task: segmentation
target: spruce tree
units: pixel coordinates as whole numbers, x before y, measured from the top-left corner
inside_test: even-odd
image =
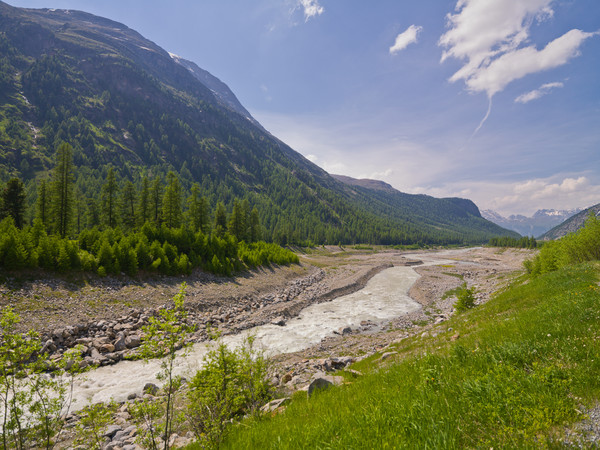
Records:
[[[139,197],[138,212],[138,224],[141,226],[150,219],[150,189],[149,182],[148,178],[144,176],[142,179],[142,185]]]
[[[68,233],[72,218],[73,202],[73,151],[70,144],[63,142],[57,147],[56,160],[56,164],[53,171],[52,190],[52,212],[54,216],[54,227],[57,234],[64,238]]]
[[[50,200],[51,196],[49,187],[45,180],[41,180],[38,186],[38,190],[36,204],[36,219],[39,219],[45,230],[48,230],[50,223]]]
[[[167,188],[164,195],[163,204],[163,219],[166,225],[171,228],[176,228],[181,226],[182,220],[181,191],[181,187],[177,178],[174,172],[169,171],[167,178]]]
[[[191,190],[191,193],[187,200],[187,222],[194,232],[201,231],[206,234],[209,230],[209,215],[208,202],[206,198],[200,195],[200,187],[198,183],[194,183]]]
[[[121,216],[123,224],[129,231],[135,228],[136,222],[136,214],[135,205],[136,201],[135,194],[135,189],[132,182],[128,180],[125,184],[122,194],[121,203],[122,208],[122,212]]]
[[[150,189],[150,218],[155,224],[159,225],[161,221],[162,203],[162,192],[163,188],[160,177],[158,174],[154,179],[152,185]]]
[[[18,228],[22,228],[24,224],[25,206],[25,194],[23,182],[17,178],[11,178],[2,193],[2,200],[1,204],[2,208],[2,216],[5,217],[9,216],[13,218],[15,226]]]
[[[222,237],[227,229],[227,217],[225,207],[222,202],[218,202],[216,207],[215,214],[215,218],[214,229],[215,233],[218,237]]]
[[[105,221],[108,227],[113,228],[117,225],[118,203],[118,186],[113,167],[110,167],[104,184],[102,189],[103,209]]]

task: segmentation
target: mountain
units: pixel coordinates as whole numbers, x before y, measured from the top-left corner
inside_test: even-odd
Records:
[[[546,240],[553,240],[558,239],[568,234],[576,231],[583,227],[586,220],[590,214],[594,214],[596,216],[600,216],[600,204],[597,204],[581,211],[571,217],[567,220],[543,234],[539,239]]]
[[[532,236],[536,237],[541,235],[547,231],[565,221],[565,220],[581,211],[580,209],[566,210],[542,209],[535,212],[530,218],[523,215],[511,215],[507,218],[491,210],[485,210],[481,211],[481,215],[486,219],[495,223],[504,228],[516,231],[523,236]]]
[[[265,237],[280,243],[311,241],[316,243],[361,242],[388,244],[415,243],[482,243],[492,236],[512,234],[482,218],[473,203],[459,198],[442,201],[425,196],[411,197],[399,193],[349,185],[337,180],[269,133],[254,119],[225,84],[195,64],[169,53],[125,25],[80,11],[48,9],[25,9],[12,7],[0,1],[0,182],[16,175],[25,181],[29,204],[35,202],[37,182],[47,177],[54,164],[54,154],[59,143],[65,141],[73,146],[77,193],[84,226],[94,226],[103,185],[110,167],[114,168],[120,183],[131,181],[139,193],[143,177],[164,179],[168,171],[175,171],[186,195],[195,181],[213,209],[221,201],[231,210],[234,199],[243,199],[258,209]]]

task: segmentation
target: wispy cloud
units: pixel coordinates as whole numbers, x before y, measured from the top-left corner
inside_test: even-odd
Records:
[[[537,99],[547,94],[552,90],[556,88],[560,88],[564,87],[564,83],[560,82],[553,82],[544,84],[537,89],[527,92],[515,98],[515,102],[524,104]]]
[[[403,32],[397,35],[394,45],[389,48],[389,52],[393,55],[405,49],[409,45],[417,42],[418,38],[418,34],[422,31],[422,26],[411,25]]]
[[[299,0],[299,6],[304,10],[305,22],[316,16],[323,14],[324,8],[319,4],[318,0]]]
[[[578,55],[581,44],[588,38],[597,34],[574,29],[549,42],[543,49],[539,50],[533,45],[527,45],[531,25],[536,21],[542,21],[552,17],[551,0],[458,0],[455,14],[448,14],[447,19],[448,30],[442,35],[438,43],[444,50],[441,58],[442,62],[451,57],[465,61],[464,65],[449,78],[452,83],[463,79],[468,90],[472,92],[485,92],[490,99],[513,81],[531,74],[561,66]]]

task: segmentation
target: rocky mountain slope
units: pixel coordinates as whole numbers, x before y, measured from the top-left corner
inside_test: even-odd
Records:
[[[491,236],[511,233],[482,218],[469,201],[438,202],[424,196],[417,201],[411,197],[349,186],[335,179],[266,131],[251,116],[225,84],[193,63],[172,55],[125,25],[79,11],[14,8],[0,1],[0,182],[16,175],[25,180],[30,203],[35,202],[36,181],[46,177],[52,165],[57,144],[64,140],[73,146],[78,190],[88,203],[98,202],[102,184],[110,166],[115,167],[119,178],[140,186],[142,176],[164,176],[170,170],[177,172],[185,194],[196,181],[213,208],[220,200],[230,209],[234,198],[243,198],[258,209],[266,238],[282,243],[306,241],[342,243],[365,242],[388,244],[415,243],[485,243]],[[428,215],[419,214],[412,208],[416,205]]]
[[[540,239],[545,240],[551,240],[558,239],[568,234],[576,231],[583,227],[587,218],[592,214],[596,216],[600,216],[600,204],[596,204],[574,215],[564,222],[548,231],[541,236]]]
[[[564,210],[546,209],[542,209],[537,211],[530,217],[522,215],[512,215],[505,217],[492,210],[485,210],[481,211],[482,217],[504,228],[515,231],[524,236],[532,236],[536,237],[541,235],[552,228],[560,224],[580,211],[580,209]]]

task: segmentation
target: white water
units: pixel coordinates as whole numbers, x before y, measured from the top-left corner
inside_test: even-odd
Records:
[[[408,291],[419,276],[411,267],[397,266],[383,271],[371,278],[363,289],[351,294],[340,297],[328,302],[312,305],[306,308],[296,317],[289,320],[285,326],[267,325],[255,327],[237,335],[226,336],[222,339],[229,345],[238,345],[249,334],[255,336],[255,345],[270,354],[284,353],[298,351],[319,343],[323,339],[343,327],[358,327],[362,321],[382,322],[419,309],[421,306],[408,296]],[[154,360],[147,363],[140,361],[123,361],[111,366],[100,367],[75,380],[72,410],[81,409],[90,402],[124,401],[130,393],[140,393],[146,382],[160,384],[155,376],[160,370],[160,360]],[[176,374],[191,377],[199,368],[208,350],[207,344],[199,343],[194,345],[188,355],[175,360]],[[438,259],[442,256],[446,256],[449,252],[439,252],[435,254],[422,254],[410,256],[424,260],[426,265],[440,264],[455,262]]]

